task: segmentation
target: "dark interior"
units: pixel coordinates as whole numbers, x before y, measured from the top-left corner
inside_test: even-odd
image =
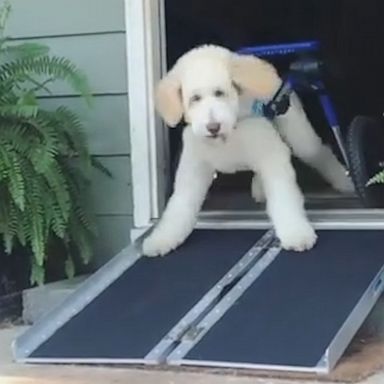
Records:
[[[384,83],[384,24],[382,19],[384,15],[384,3],[380,0],[239,0],[165,0],[168,66],[170,67],[181,54],[198,45],[206,43],[220,44],[236,51],[243,46],[293,42],[314,39],[320,41],[322,49],[321,54],[326,66],[326,85],[335,103],[344,134],[354,115],[363,114],[377,116],[383,114],[384,98],[381,88]],[[226,176],[222,175],[216,180],[206,205],[206,209],[246,209],[256,207],[250,196],[250,173],[240,173],[235,175]],[[309,198],[313,208],[331,207],[344,208],[358,207],[360,202],[356,198],[337,195],[313,172],[301,164],[296,164],[300,184]],[[334,148],[335,154],[340,154],[316,98],[312,96],[304,96],[303,100],[309,117],[321,137]],[[181,145],[180,138],[183,126],[170,130],[172,166],[174,171]]]

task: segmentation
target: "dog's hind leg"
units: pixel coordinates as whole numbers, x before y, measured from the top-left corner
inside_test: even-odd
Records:
[[[292,150],[293,154],[305,163],[319,172],[322,176],[334,189],[343,193],[351,193],[354,189],[352,182],[348,176],[346,170],[329,147],[325,145],[315,131],[308,119],[297,95],[292,93],[291,100],[291,105],[286,114],[277,117],[275,123],[280,133]]]
[[[158,224],[150,235],[143,241],[143,253],[148,256],[157,256],[164,255],[177,247],[184,242],[193,230],[199,212],[203,203],[208,190],[213,180],[214,171],[208,164],[204,163],[199,159],[189,150],[184,150],[181,156],[175,179],[174,191]]]

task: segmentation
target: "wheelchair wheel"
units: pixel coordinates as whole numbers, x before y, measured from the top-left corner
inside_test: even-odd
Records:
[[[349,159],[351,176],[358,194],[364,206],[368,208],[384,208],[384,184],[375,184],[367,186],[368,181],[376,174],[384,168],[384,123],[378,119],[364,116],[357,116],[352,122],[348,131],[346,143],[346,147]]]

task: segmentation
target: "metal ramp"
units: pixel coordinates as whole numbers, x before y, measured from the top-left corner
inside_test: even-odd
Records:
[[[14,358],[20,362],[46,363],[168,364],[321,373],[328,373],[335,365],[384,289],[384,253],[382,249],[384,232],[379,230],[319,230],[319,243],[313,250],[300,254],[281,250],[272,231],[231,229],[219,230],[195,230],[185,245],[165,258],[148,259],[141,257],[139,250],[140,241],[123,251],[82,285],[73,295],[14,342]]]

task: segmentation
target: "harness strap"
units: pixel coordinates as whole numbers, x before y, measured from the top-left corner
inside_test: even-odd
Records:
[[[252,106],[252,112],[255,116],[264,117],[268,119],[273,120],[277,116],[285,114],[288,110],[290,105],[290,95],[292,91],[291,85],[289,80],[287,78],[282,84],[277,91],[271,100],[267,103],[257,100],[255,100]]]

